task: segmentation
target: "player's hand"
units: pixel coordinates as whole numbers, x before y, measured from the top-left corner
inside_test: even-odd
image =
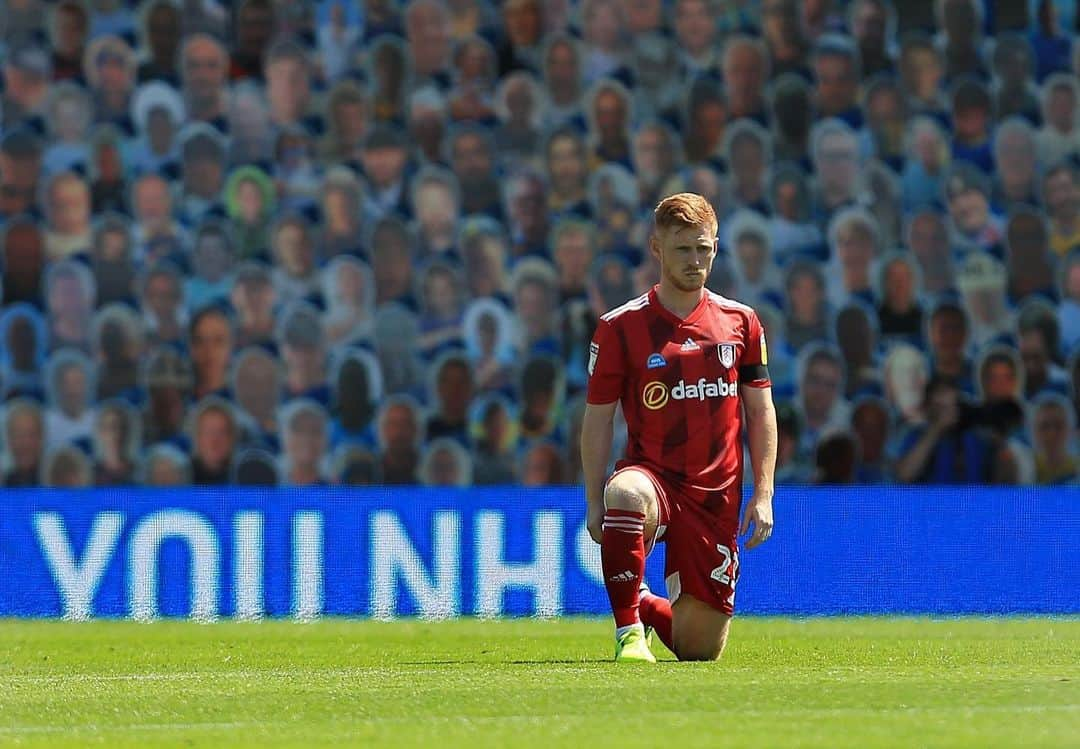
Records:
[[[590,537],[599,545],[602,539],[602,528],[605,512],[605,508],[603,502],[589,502],[587,513],[587,527]]]
[[[753,525],[753,533],[750,539],[745,544],[747,549],[751,549],[767,540],[770,536],[773,528],[772,496],[755,493],[745,508],[742,524],[739,533],[743,535],[747,534]]]

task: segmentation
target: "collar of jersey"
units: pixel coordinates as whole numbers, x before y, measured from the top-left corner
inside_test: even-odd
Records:
[[[660,315],[676,325],[688,324],[697,320],[703,313],[707,305],[709,293],[707,289],[698,303],[685,318],[681,318],[664,306],[660,301],[658,297],[658,292],[659,284],[655,284],[649,292],[649,301],[658,310]]]

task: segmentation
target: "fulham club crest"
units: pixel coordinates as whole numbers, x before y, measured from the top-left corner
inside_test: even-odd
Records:
[[[720,363],[726,368],[730,368],[733,366],[735,358],[735,348],[734,344],[728,343],[718,344],[718,351]]]

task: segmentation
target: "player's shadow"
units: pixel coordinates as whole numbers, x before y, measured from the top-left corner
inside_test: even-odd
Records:
[[[399,665],[433,666],[448,665],[491,665],[495,664],[504,665],[551,665],[556,664],[579,665],[607,663],[612,661],[604,658],[588,659],[551,659],[517,660],[479,659],[442,659],[407,661],[401,661]]]

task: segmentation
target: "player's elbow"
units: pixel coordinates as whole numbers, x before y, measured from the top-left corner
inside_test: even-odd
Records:
[[[748,420],[752,423],[759,423],[764,424],[775,423],[775,409],[771,399],[762,399],[746,405],[746,413]]]

